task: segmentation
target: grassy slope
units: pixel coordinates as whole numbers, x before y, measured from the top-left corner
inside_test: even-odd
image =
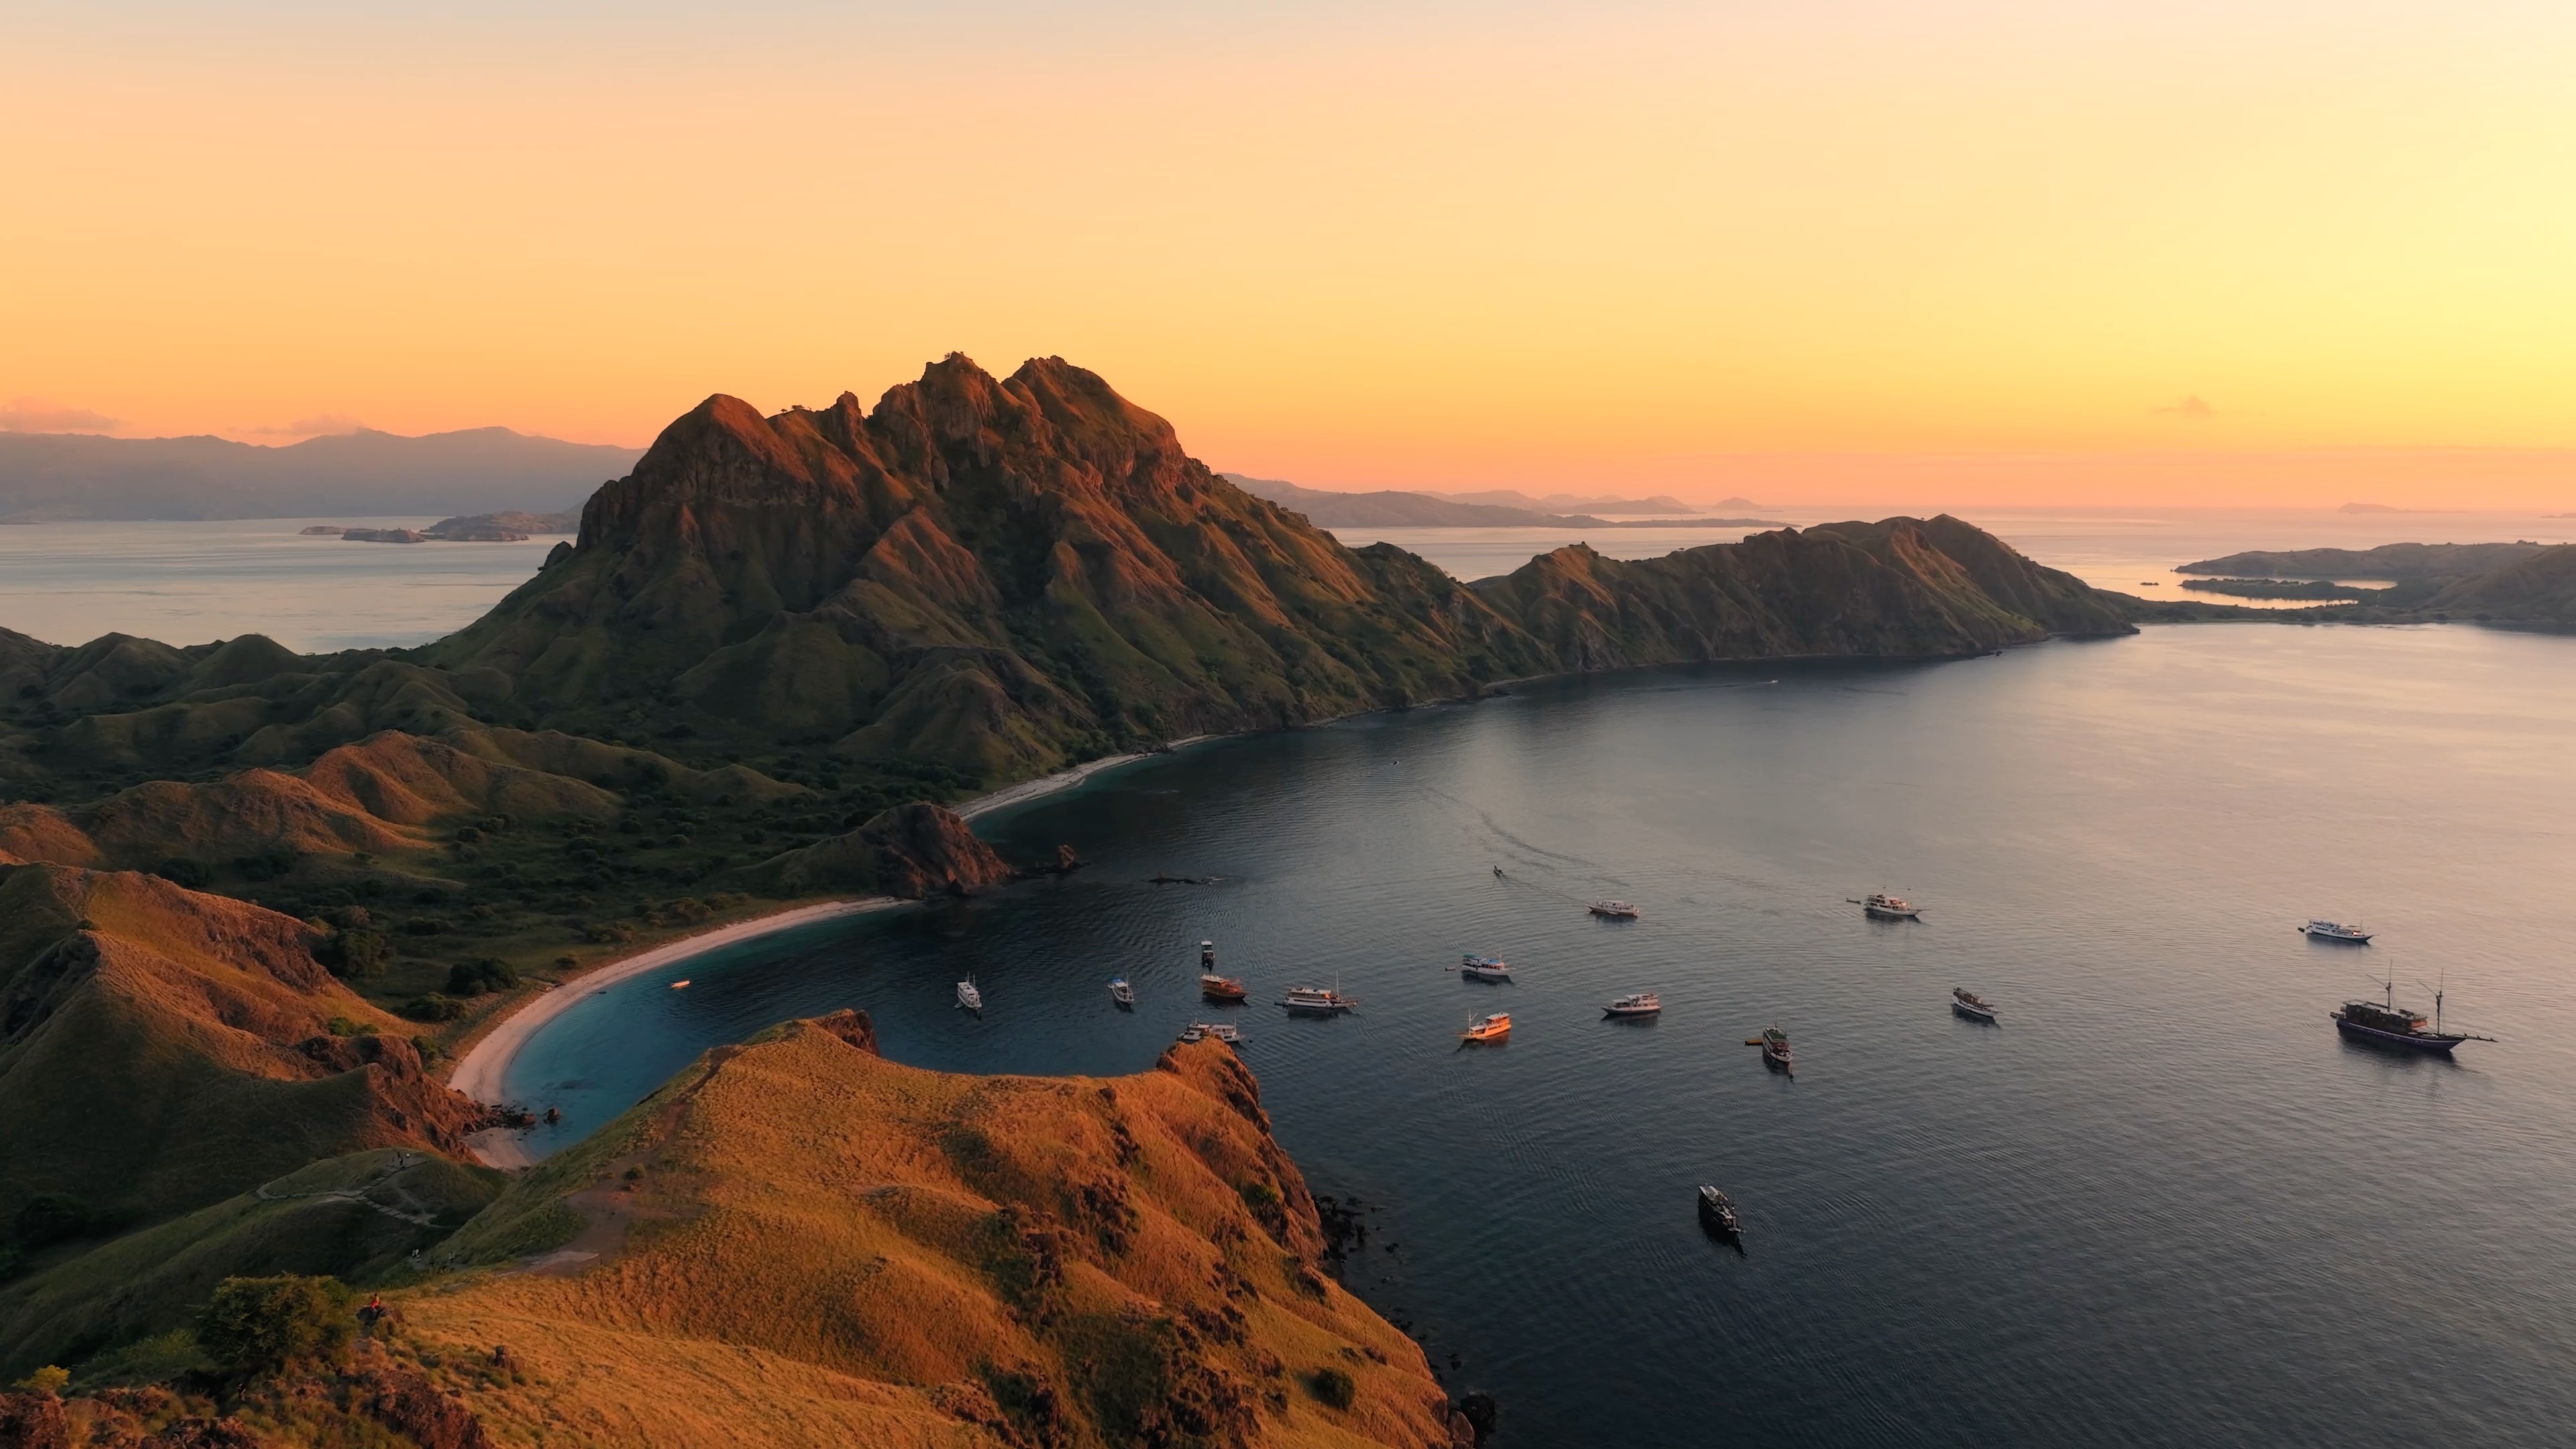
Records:
[[[960,1426],[1001,1407],[1051,1396],[1061,1444],[1117,1443],[1160,1415],[1176,1443],[1439,1444],[1438,1390],[1412,1343],[1314,1270],[1321,1241],[1302,1179],[1269,1138],[1248,1073],[1216,1044],[1174,1049],[1163,1070],[1116,1080],[949,1076],[890,1064],[811,1023],[795,1023],[746,1048],[719,1050],[598,1137],[524,1179],[440,1253],[496,1260],[565,1242],[605,1256],[567,1277],[517,1271],[409,1294],[403,1305],[413,1335],[447,1353],[503,1342],[530,1366],[528,1383],[472,1395],[472,1407],[507,1438],[570,1430],[595,1442],[731,1445],[740,1442],[995,1443]],[[1301,1376],[1330,1365],[1359,1382],[1355,1407],[1335,1412],[1314,1399]]]

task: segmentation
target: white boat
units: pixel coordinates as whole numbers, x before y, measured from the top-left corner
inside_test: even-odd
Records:
[[[1659,993],[1646,992],[1633,994],[1618,998],[1605,1007],[1605,1018],[1633,1018],[1659,1015],[1661,1008]]]
[[[1500,959],[1470,955],[1462,957],[1461,975],[1470,979],[1483,980],[1510,980],[1511,974],[1509,966]]]
[[[1997,1022],[1997,1008],[1991,1003],[1964,988],[1953,988],[1952,1005],[1955,1013],[1983,1022],[1992,1023]]]
[[[1639,910],[1634,904],[1614,899],[1604,899],[1591,902],[1587,908],[1591,914],[1608,919],[1635,919],[1639,917]]]
[[[1179,1033],[1179,1041],[1183,1043],[1194,1043],[1201,1040],[1213,1038],[1231,1045],[1239,1045],[1241,1041],[1240,1031],[1231,1024],[1192,1022]]]
[[[2372,934],[2356,923],[2347,924],[2323,920],[2309,920],[2300,929],[2303,934],[2314,938],[2354,944],[2366,944],[2372,940]]]
[[[1135,994],[1128,980],[1122,976],[1113,978],[1108,985],[1109,993],[1117,1005],[1123,1009],[1132,1009],[1135,1003]]]
[[[1293,1012],[1321,1015],[1335,1014],[1352,1010],[1356,1003],[1340,994],[1337,989],[1321,987],[1293,987],[1279,1004]]]
[[[983,1007],[983,1001],[979,990],[971,977],[956,984],[956,1002],[959,1007],[979,1014]]]
[[[1865,915],[1878,919],[1899,919],[1910,920],[1919,918],[1919,909],[1900,897],[1883,892],[1874,892],[1862,901]]]

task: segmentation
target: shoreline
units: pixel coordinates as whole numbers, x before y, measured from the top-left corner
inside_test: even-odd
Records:
[[[1202,733],[1166,743],[1157,750],[1103,757],[1050,775],[1008,786],[953,807],[953,813],[965,820],[1074,788],[1101,773],[1216,737]]]
[[[501,1085],[518,1052],[535,1031],[588,994],[579,988],[601,988],[720,948],[801,925],[879,910],[907,903],[893,897],[869,897],[794,907],[691,935],[600,966],[557,983],[505,1012],[473,1043],[447,1077],[449,1087],[486,1106],[501,1102]]]

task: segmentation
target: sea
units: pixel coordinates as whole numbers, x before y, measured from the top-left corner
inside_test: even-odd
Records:
[[[529,1146],[553,1151],[617,1115],[703,1050],[796,1016],[865,1008],[890,1059],[960,1072],[1142,1072],[1191,1020],[1236,1021],[1277,1133],[1316,1191],[1360,1204],[1371,1229],[1344,1282],[1418,1339],[1445,1386],[1497,1396],[1501,1445],[2565,1445],[2576,1430],[2576,1012],[2564,936],[2576,842],[2576,638],[2466,626],[2186,625],[1945,663],[1808,662],[1666,668],[1518,686],[1505,697],[1200,744],[978,820],[998,849],[1032,859],[1069,844],[1088,863],[1074,875],[782,932],[596,991],[536,1032],[506,1083],[512,1097],[565,1114]],[[2331,516],[2305,533],[2069,531],[2005,531],[2044,561],[2133,573],[2239,547],[2345,543]],[[2480,1034],[2450,1061],[2344,1042],[2327,1012],[2355,997],[2432,1007],[2439,991],[2447,1026]],[[1746,1222],[1740,1249],[1704,1236],[1692,1210],[1701,1183],[1727,1190]],[[1202,939],[1253,999],[1213,1009],[1194,993]],[[1310,983],[1357,998],[1352,1016],[1295,1020],[1274,1003]],[[1796,1044],[1795,1074],[1769,1071],[1747,1039],[1775,1024]],[[2294,929],[2311,916],[2365,923],[2372,945],[2330,945]],[[1868,921],[1854,900],[1877,889],[1911,897],[1920,922]],[[1461,1046],[1467,1020],[1500,1009],[1516,1023],[1507,1046]],[[1604,1020],[1608,1000],[1658,990],[1660,1021]],[[1461,980],[1468,952],[1508,959],[1508,985]],[[1958,985],[1999,1004],[1993,1027],[1950,1013]],[[1605,895],[1636,902],[1640,920],[1605,922],[1583,908]],[[980,1017],[951,1004],[965,977],[983,990]],[[1135,983],[1134,1012],[1107,997],[1114,974]]]

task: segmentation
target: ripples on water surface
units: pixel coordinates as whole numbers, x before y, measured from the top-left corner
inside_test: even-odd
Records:
[[[982,824],[1024,855],[1068,841],[1094,864],[1072,878],[775,937],[611,990],[543,1031],[512,1085],[586,1131],[704,1048],[793,1015],[867,1007],[890,1058],[960,1071],[1139,1071],[1194,1015],[1195,941],[1210,935],[1256,999],[1237,1013],[1279,1134],[1319,1192],[1355,1194],[1380,1209],[1352,1288],[1421,1331],[1446,1382],[1501,1395],[1507,1444],[2565,1444],[2576,1423],[2576,1025],[2565,988],[2576,641],[2469,629],[2187,628],[1931,666],[1778,665],[1661,671],[1530,689],[1512,698],[1204,746]],[[2504,1037],[2446,1064],[2343,1045],[2325,1013],[2385,968],[2413,1001],[2447,971],[2454,1021]],[[1690,1210],[1699,1181],[1729,1189],[1749,1223],[1743,1257],[1703,1239]],[[1271,1004],[1289,984],[1338,981],[1364,1008],[1347,1020],[1288,1020]],[[2365,918],[2384,945],[2330,948],[2292,933],[2308,914]],[[1921,925],[1867,923],[1844,899],[1885,886],[1926,906]],[[1743,1039],[1776,1020],[1798,1043],[1795,1081],[1765,1071]],[[1467,950],[1508,956],[1519,980],[1481,987],[1441,969]],[[1664,993],[1659,1024],[1602,1022],[1600,1003],[1636,988]],[[1512,1010],[1507,1048],[1454,1050],[1470,1012]],[[1946,1011],[1953,984],[1998,1000],[2005,1025],[1981,1028]],[[1640,923],[1594,922],[1575,902],[1612,892],[1642,903]],[[980,1022],[951,1008],[951,982],[974,971],[991,1007]],[[1225,876],[1213,888],[1140,885],[1156,869]],[[1103,983],[1133,978],[1141,1009],[1116,1013]]]

